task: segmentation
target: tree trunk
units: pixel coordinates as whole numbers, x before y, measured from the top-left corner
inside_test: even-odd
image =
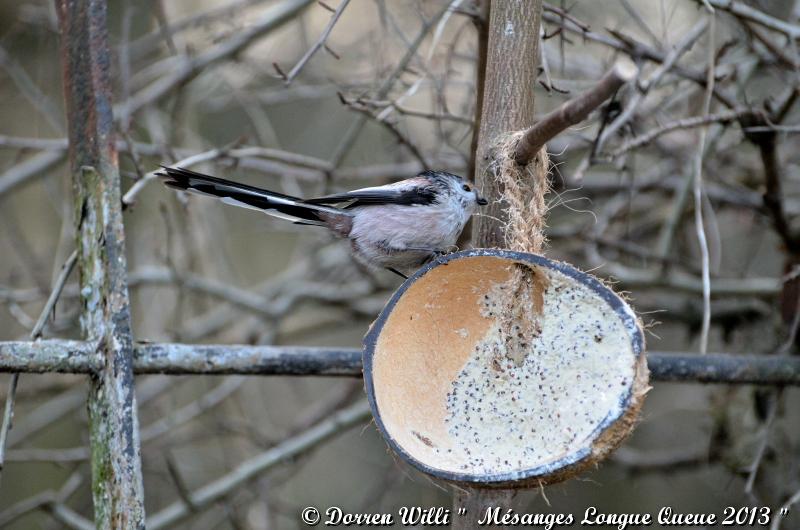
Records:
[[[477,148],[474,180],[490,203],[475,220],[473,231],[473,242],[476,247],[505,247],[503,228],[506,217],[503,204],[499,202],[501,192],[488,169],[492,159],[492,148],[502,135],[529,128],[534,123],[534,90],[537,76],[539,41],[542,7],[542,0],[519,1],[511,0],[493,0],[490,5],[486,62]]]

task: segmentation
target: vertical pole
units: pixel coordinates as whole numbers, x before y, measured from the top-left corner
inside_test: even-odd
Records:
[[[102,0],[55,0],[60,32],[64,91],[67,114],[70,158],[75,209],[76,235],[82,306],[81,325],[85,339],[95,344],[103,368],[91,376],[88,406],[90,429],[92,486],[96,528],[101,529],[144,529],[144,511],[139,439],[132,371],[132,343],[117,157],[113,135],[112,101],[109,74],[110,62],[106,18],[106,2]]]
[[[473,530],[477,528],[504,528],[504,526],[495,525],[486,520],[487,511],[492,511],[498,507],[502,516],[510,506],[515,494],[515,490],[509,489],[492,489],[468,488],[456,489],[454,495],[453,515],[451,528],[459,530]],[[463,508],[465,515],[458,515]]]
[[[503,227],[506,216],[503,205],[499,202],[501,191],[488,169],[492,158],[492,148],[502,135],[529,128],[534,122],[534,88],[536,84],[542,8],[542,0],[491,0],[489,9],[488,34],[481,113],[479,124],[474,181],[490,203],[475,220],[473,228],[473,243],[479,247],[503,247],[505,243]]]
[[[483,82],[480,112],[478,136],[476,147],[474,181],[490,203],[481,216],[475,218],[473,228],[473,243],[479,247],[504,247],[506,243],[503,230],[506,218],[505,207],[500,201],[501,191],[488,168],[492,162],[494,145],[503,135],[528,128],[534,123],[534,89],[538,72],[542,0],[490,0],[489,6],[487,35],[481,34],[487,41],[485,47],[485,71],[478,73],[478,80]],[[508,508],[514,496],[514,490],[467,488],[460,491],[456,490],[453,513],[457,514],[460,507],[467,511],[464,516],[454,515],[451,528],[477,528],[477,523],[490,507]],[[482,525],[489,529],[493,525]]]

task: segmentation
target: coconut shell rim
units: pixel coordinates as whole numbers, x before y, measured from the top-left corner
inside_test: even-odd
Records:
[[[469,486],[487,488],[522,487],[532,484],[548,484],[576,474],[597,461],[598,452],[595,445],[605,432],[613,430],[615,424],[630,414],[637,415],[645,392],[637,392],[637,383],[632,384],[626,396],[621,401],[620,414],[613,417],[607,416],[593,431],[588,445],[557,460],[531,468],[510,472],[485,474],[453,472],[434,467],[414,457],[399,444],[385,426],[378,408],[373,379],[373,359],[380,333],[398,301],[413,284],[434,268],[447,265],[450,261],[478,257],[489,257],[505,259],[530,265],[543,266],[561,273],[589,288],[603,299],[623,321],[624,327],[629,333],[636,364],[644,363],[646,373],[645,340],[639,321],[628,304],[610,288],[593,276],[563,262],[552,260],[540,255],[502,249],[479,248],[450,253],[428,263],[408,278],[393,294],[369,329],[363,340],[362,360],[365,389],[375,423],[388,446],[405,461],[426,474],[451,482]],[[614,448],[599,451],[603,456]],[[626,436],[621,435],[614,447]],[[639,384],[648,385],[646,379]]]

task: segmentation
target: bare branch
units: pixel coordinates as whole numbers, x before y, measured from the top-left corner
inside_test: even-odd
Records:
[[[610,158],[616,158],[632,150],[648,144],[660,136],[676,130],[694,128],[706,125],[712,123],[724,123],[734,121],[753,111],[746,108],[738,109],[723,111],[718,113],[679,119],[665,124],[650,130],[631,139],[610,154]]]
[[[39,176],[56,165],[62,162],[66,157],[66,150],[52,150],[39,153],[10,168],[0,175],[0,198],[32,178]]]
[[[60,112],[48,96],[43,93],[36,84],[29,76],[23,67],[8,54],[4,48],[0,45],[0,65],[4,68],[11,78],[17,84],[20,93],[30,101],[39,111],[49,123],[56,132],[63,133],[64,129],[63,120]]]
[[[516,162],[521,165],[526,165],[547,142],[566,129],[584,120],[594,110],[610,97],[624,84],[634,79],[639,71],[631,61],[620,61],[611,68],[595,86],[563,104],[557,109],[548,114],[527,130],[517,145],[515,156]]]
[[[663,76],[673,68],[681,56],[685,54],[704,33],[708,24],[707,20],[703,19],[697,23],[693,27],[681,40],[672,51],[665,56],[664,60],[647,78],[638,84],[638,90],[632,95],[625,108],[613,122],[603,129],[597,141],[595,151],[600,152],[609,138],[620,130],[624,125],[632,120],[640,104],[650,90],[658,85]],[[713,92],[713,84],[709,85],[709,80],[714,78],[709,76],[706,80],[706,87]]]
[[[783,34],[792,39],[796,39],[800,38],[800,26],[778,19],[750,6],[736,0],[702,0],[702,2],[708,2],[712,7],[726,11],[735,16],[755,23],[772,30]]]
[[[154,8],[160,26],[130,43],[130,53],[132,60],[137,60],[157,48],[162,42],[166,42],[172,53],[176,54],[172,37],[183,31],[196,27],[207,25],[220,20],[228,20],[236,15],[246,11],[248,7],[264,3],[266,0],[234,0],[221,6],[188,16],[182,19],[166,24],[160,12],[162,8]]]
[[[329,22],[323,31],[319,38],[290,71],[285,77],[285,82],[288,86],[291,82],[297,76],[305,65],[316,52],[322,47],[326,45],[326,42],[333,28],[338,21],[347,6],[351,0],[342,0],[333,14]]]
[[[556,15],[549,13],[544,13],[543,17],[546,22],[559,25],[569,32],[577,34],[588,40],[602,44],[627,54],[634,60],[644,59],[655,63],[664,64],[668,58],[666,54],[618,31],[609,30],[610,36],[589,31],[575,25],[567,24]],[[697,70],[686,68],[676,65],[670,70],[677,75],[690,80],[705,88],[706,84],[706,77],[705,73]],[[733,108],[737,106],[735,98],[730,94],[722,91],[719,87],[714,87],[714,96],[728,108]]]
[[[400,144],[406,146],[411,154],[423,167],[427,169],[429,165],[420,149],[408,138],[400,131],[397,125],[385,118],[373,114],[369,109],[362,105],[357,101],[351,101],[347,99],[340,92],[339,96],[340,100],[343,104],[367,117],[376,121],[387,129],[397,140]]]
[[[705,150],[708,124],[699,129],[698,148],[694,161],[693,176],[693,189],[695,229],[701,252],[703,296],[703,315],[700,338],[700,354],[706,354],[708,345],[711,321],[711,291],[710,268],[710,253],[708,245],[703,213],[702,193],[703,187],[703,162],[706,155]],[[706,117],[710,112],[715,82],[716,54],[715,48],[716,28],[716,19],[713,10],[709,7],[708,20],[708,52],[707,83],[703,100],[702,113]]]
[[[185,501],[177,501],[148,518],[147,529],[158,530],[182,521],[193,513],[192,508],[199,509],[205,508],[213,503],[222,499],[254,478],[288,459],[309,451],[338,433],[365,421],[370,415],[370,409],[366,401],[361,401],[336,413],[307,430],[282,442],[278,445],[238,465],[234,470],[212,482],[188,494],[191,504],[191,508]]]
[[[93,529],[93,525],[87,520],[65,507],[63,503],[81,484],[83,480],[80,474],[76,472],[67,479],[58,491],[48,490],[23,500],[5,509],[0,515],[0,526],[6,527],[17,519],[37,509],[43,509],[49,511],[55,518],[60,520],[70,528],[79,528],[80,530]]]
[[[224,378],[222,383],[205,394],[198,400],[171,412],[164,417],[141,429],[140,438],[143,444],[156,438],[187,422],[206,411],[216,406],[240,388],[245,379],[238,377]]]
[[[73,530],[95,530],[96,526],[89,520],[83,517],[62,503],[56,502],[45,506],[45,508],[52,517],[67,527]]]
[[[788,512],[790,507],[799,502],[800,502],[800,490],[797,490],[794,494],[789,497],[785,503],[781,507],[781,509],[775,512],[779,512],[784,510]],[[774,517],[770,526],[770,530],[779,530],[783,517]]]
[[[384,99],[390,92],[398,78],[404,73],[419,49],[429,32],[448,11],[449,4],[435,14],[432,18],[425,22],[414,40],[409,46],[395,68],[381,84],[374,96],[376,100]],[[331,158],[331,163],[337,168],[350,150],[367,121],[367,116],[359,114],[344,134]]]
[[[760,127],[768,123],[762,113],[752,113],[742,117],[740,121],[748,139],[758,147],[764,171],[764,178],[766,190],[763,196],[764,206],[770,217],[775,231],[781,238],[788,251],[793,254],[800,254],[800,237],[793,232],[785,211],[782,181],[783,172],[778,152],[777,132],[769,126],[765,130]]]
[[[582,22],[578,19],[569,14],[566,10],[560,8],[547,3],[543,3],[543,8],[544,12],[549,12],[570,21],[584,31],[590,31],[590,26]]]
[[[251,26],[194,58],[188,59],[180,63],[173,73],[159,79],[149,86],[135,94],[131,99],[123,103],[125,110],[120,114],[129,116],[145,106],[157,102],[177,88],[191,80],[204,71],[210,66],[237,55],[261,37],[290,20],[299,12],[311,4],[314,0],[285,0],[266,11],[261,19]]]
[[[663,450],[652,450],[642,451],[626,446],[621,447],[615,451],[611,458],[614,463],[625,467],[626,471],[631,472],[664,471],[673,472],[677,470],[696,467],[709,461],[709,451],[706,444],[691,447]]]
[[[64,288],[66,281],[71,273],[77,261],[77,251],[73,251],[64,264],[54,284],[52,291],[41,312],[31,332],[31,339],[35,341],[40,338],[48,317],[51,313]],[[9,432],[12,427],[16,389],[18,385],[19,373],[14,373],[8,388],[5,405],[2,425],[0,428],[0,473],[4,467],[5,455],[5,449]]]

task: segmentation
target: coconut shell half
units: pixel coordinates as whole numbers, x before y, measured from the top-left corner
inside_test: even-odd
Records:
[[[604,459],[632,430],[649,386],[643,335],[637,317],[627,303],[597,279],[566,264],[535,255],[495,249],[478,249],[450,254],[418,271],[393,295],[364,339],[364,379],[375,421],[390,447],[410,464],[435,477],[478,487],[521,487],[559,482]]]

